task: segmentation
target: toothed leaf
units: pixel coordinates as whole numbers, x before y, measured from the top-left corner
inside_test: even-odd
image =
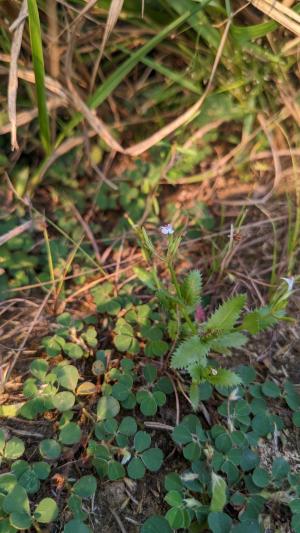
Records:
[[[243,346],[248,340],[246,336],[241,333],[233,331],[235,332],[227,333],[216,338],[215,340],[211,341],[211,349],[216,352],[225,354],[229,353],[229,348],[237,348]]]
[[[194,309],[200,301],[201,292],[202,288],[202,277],[201,273],[197,270],[193,270],[188,274],[181,287],[181,293],[184,300],[187,305]]]
[[[230,331],[233,327],[238,319],[246,301],[246,295],[238,295],[228,300],[218,308],[206,323],[205,326],[205,331],[212,330]]]
[[[205,369],[204,372],[205,374],[207,371],[207,376],[205,376],[205,379],[211,383],[213,385],[215,385],[227,387],[231,387],[239,385],[241,383],[241,379],[238,375],[231,371],[227,369],[222,368],[218,368],[216,371],[218,372],[214,375],[211,371],[210,373],[210,369]]]
[[[187,368],[191,365],[196,364],[205,368],[206,364],[206,357],[210,349],[210,343],[202,343],[198,336],[196,335],[182,342],[177,348],[172,358],[171,364],[172,368],[182,369]]]
[[[252,334],[256,334],[276,324],[281,317],[280,316],[276,317],[272,312],[271,307],[266,306],[254,310],[246,315],[239,329],[248,331]]]

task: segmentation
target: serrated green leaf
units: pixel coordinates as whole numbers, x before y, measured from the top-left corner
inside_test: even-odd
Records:
[[[230,348],[238,348],[246,344],[248,340],[246,336],[239,332],[232,332],[219,336],[215,339],[211,341],[211,349],[219,353],[224,354],[228,353]]]
[[[212,371],[209,369],[204,369],[203,375],[212,385],[226,387],[231,387],[239,385],[241,383],[241,379],[238,375],[231,371],[227,369],[223,368],[219,368]]]
[[[245,330],[252,334],[256,334],[262,331],[267,329],[277,323],[278,319],[273,315],[270,307],[266,306],[257,309],[247,314],[244,318],[240,327],[241,330]]]
[[[205,325],[204,331],[216,330],[225,331],[230,331],[233,327],[238,319],[244,306],[246,302],[246,295],[238,295],[228,300],[220,306],[208,320]]]
[[[185,304],[193,310],[195,309],[196,305],[200,303],[200,300],[202,288],[202,277],[201,273],[197,270],[192,270],[187,276],[181,286],[181,294]]]
[[[207,362],[206,357],[210,349],[210,344],[201,342],[201,341],[197,335],[185,340],[178,346],[173,355],[171,361],[171,368],[182,369],[187,368],[191,365],[196,364],[200,366],[205,367]]]

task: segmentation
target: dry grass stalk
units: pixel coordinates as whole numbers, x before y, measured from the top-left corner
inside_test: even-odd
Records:
[[[300,16],[295,12],[287,6],[282,4],[276,0],[251,0],[251,2],[255,7],[274,20],[298,36],[300,36]]]
[[[224,31],[221,40],[215,59],[209,80],[205,91],[201,97],[186,111],[180,116],[162,128],[147,139],[125,150],[125,153],[132,156],[138,156],[159,142],[185,124],[189,121],[193,119],[200,110],[206,98],[212,89],[214,77],[221,58],[231,23],[231,19],[227,23]]]
[[[118,19],[123,6],[124,0],[112,0],[109,11],[106,24],[104,33],[100,49],[92,74],[90,87],[92,88],[94,85],[99,68],[105,47],[111,33]]]
[[[11,149],[16,150],[19,148],[17,140],[16,107],[17,92],[18,86],[18,75],[17,73],[18,69],[17,64],[21,46],[24,27],[27,14],[27,0],[23,0],[21,7],[19,16],[12,26],[14,33],[12,40],[11,51],[11,60],[9,73],[8,92],[8,114],[11,125]]]
[[[29,123],[35,119],[38,115],[38,111],[37,106],[31,110],[18,113],[16,117],[16,124],[17,128],[25,125]],[[60,107],[67,107],[67,101],[65,98],[57,97],[52,97],[47,102],[47,108],[49,113],[54,110]],[[7,123],[0,127],[0,135],[6,134],[10,132],[12,127],[11,123]]]
[[[30,220],[14,228],[3,235],[0,236],[0,246],[4,244],[13,238],[19,235],[32,228],[33,226],[33,222],[34,221]]]

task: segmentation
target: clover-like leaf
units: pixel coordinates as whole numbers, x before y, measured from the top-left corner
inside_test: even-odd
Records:
[[[152,472],[155,472],[159,470],[163,462],[163,453],[161,449],[159,448],[150,448],[143,452],[141,456],[141,458],[146,468]]]
[[[4,451],[4,457],[7,459],[14,460],[19,458],[24,452],[25,448],[24,444],[22,440],[16,437],[14,437],[9,440],[6,443]]]
[[[9,519],[10,525],[17,529],[18,530],[29,530],[32,523],[32,518],[28,514],[15,511],[15,512],[11,513]],[[0,526],[0,528],[2,523],[1,521]],[[8,532],[9,533],[9,529]]]
[[[59,440],[62,444],[67,445],[72,445],[77,443],[80,442],[81,437],[82,433],[80,428],[79,425],[73,422],[70,422],[63,426],[63,427],[60,432],[59,436]]]
[[[128,416],[123,418],[118,429],[118,432],[124,435],[129,436],[133,435],[136,433],[137,429],[137,425],[135,419],[132,417]]]
[[[73,486],[73,490],[76,495],[86,498],[93,496],[95,494],[97,487],[97,482],[95,477],[91,475],[85,475],[80,478]]]
[[[78,519],[73,519],[71,520],[65,524],[64,528],[63,533],[92,533],[92,531],[85,523]]]
[[[170,528],[169,524],[165,518],[158,516],[153,516],[149,518],[148,518],[141,528],[141,533],[172,533],[172,529]]]
[[[39,449],[41,456],[46,459],[50,460],[54,460],[56,459],[60,456],[61,452],[61,447],[59,443],[56,440],[52,439],[45,439],[40,442]]]
[[[52,401],[53,405],[58,411],[62,412],[70,410],[74,405],[75,401],[75,397],[74,394],[68,391],[64,391],[59,393],[52,397]]]
[[[230,533],[232,524],[232,519],[226,513],[220,512],[211,512],[208,516],[208,524],[210,528],[213,533]]]
[[[37,378],[42,381],[44,377],[45,377],[48,370],[49,366],[48,362],[46,360],[37,358],[38,359],[34,359],[30,365],[30,372]]]
[[[139,457],[136,457],[132,458],[127,467],[128,475],[130,478],[135,479],[141,479],[144,477],[145,473],[145,467],[142,461]]]
[[[151,446],[151,438],[149,434],[147,432],[143,431],[138,431],[140,432],[137,432],[134,438],[134,447],[137,452],[142,452],[147,449]]]
[[[78,371],[76,367],[72,365],[65,365],[63,366],[57,366],[54,370],[55,373],[58,379],[59,384],[66,389],[74,392],[78,383],[79,375]]]
[[[97,407],[97,416],[98,420],[103,420],[114,417],[119,413],[120,409],[120,405],[118,401],[118,400],[113,397],[109,396],[102,396],[98,402]]]
[[[34,518],[40,523],[47,524],[53,522],[57,518],[59,510],[57,505],[54,499],[46,497],[46,498],[42,499],[38,505],[37,506],[34,513]]]
[[[2,504],[3,511],[9,514],[15,512],[25,513],[25,514],[29,515],[30,513],[29,500],[25,489],[19,484],[15,484],[11,491],[4,497]]]
[[[113,460],[108,463],[108,476],[110,480],[114,481],[123,478],[125,475],[125,471],[124,466],[120,463],[116,461]]]

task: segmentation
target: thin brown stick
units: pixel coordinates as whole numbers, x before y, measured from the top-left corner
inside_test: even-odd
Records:
[[[20,235],[33,227],[33,222],[34,221],[30,220],[16,227],[9,231],[5,234],[1,236],[0,237],[0,246],[4,244],[13,238],[19,235]]]
[[[91,229],[90,227],[85,221],[75,206],[73,204],[72,208],[73,212],[74,212],[75,216],[82,226],[85,233],[90,241],[95,253],[95,256],[100,266],[101,264],[101,255],[98,246]]]

